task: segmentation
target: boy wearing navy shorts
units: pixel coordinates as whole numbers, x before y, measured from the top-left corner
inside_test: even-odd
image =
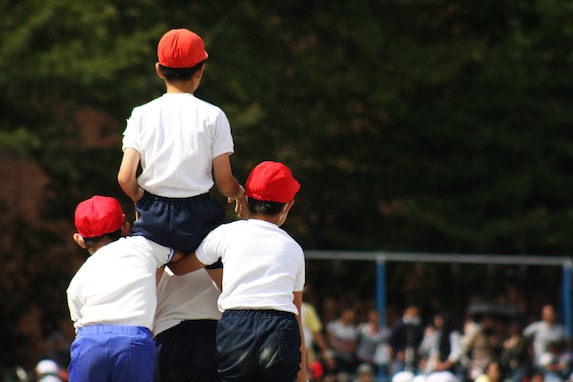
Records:
[[[267,161],[259,164],[251,172],[245,184],[249,214],[248,220],[241,220],[221,225],[213,230],[197,248],[196,253],[168,265],[175,274],[183,274],[215,262],[221,258],[224,265],[221,295],[218,300],[218,305],[223,314],[217,326],[217,358],[219,366],[218,372],[223,382],[255,381],[266,382],[306,382],[305,352],[300,315],[305,277],[305,264],[303,251],[299,244],[280,227],[285,221],[294,203],[294,198],[300,187],[289,168],[278,162]]]
[[[123,156],[118,175],[118,181],[122,190],[134,201],[138,219],[134,222],[132,235],[143,236],[159,244],[188,253],[194,251],[207,233],[223,222],[225,214],[221,206],[209,193],[213,185],[231,202],[236,201],[235,210],[241,218],[246,208],[244,190],[232,173],[229,157],[234,151],[229,121],[221,108],[195,97],[194,93],[200,84],[208,55],[201,37],[187,29],[173,29],[164,34],[158,43],[156,73],[165,82],[166,93],[150,102],[134,108],[128,120],[123,139]],[[137,176],[138,169],[141,164],[141,173]]]

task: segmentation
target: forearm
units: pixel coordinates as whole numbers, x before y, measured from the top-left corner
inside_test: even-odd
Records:
[[[136,178],[126,179],[120,179],[118,176],[118,182],[121,188],[126,195],[129,196],[131,200],[135,203],[140,200],[143,196],[144,192],[139,186]]]
[[[117,177],[118,182],[122,190],[135,202],[139,201],[143,195],[143,191],[138,184],[136,174],[140,159],[140,155],[139,152],[131,148],[125,148],[123,156],[120,166]]]
[[[225,196],[229,198],[236,199],[240,198],[244,195],[245,191],[238,181],[233,177],[222,181],[217,182],[217,188],[220,193]]]
[[[215,182],[217,188],[219,192],[229,198],[238,199],[244,194],[244,189],[233,175],[230,163],[229,154],[223,154],[213,159],[213,166]]]

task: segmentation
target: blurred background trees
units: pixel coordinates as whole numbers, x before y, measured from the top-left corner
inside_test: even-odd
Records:
[[[0,0],[0,156],[8,167],[24,161],[40,168],[47,178],[37,218],[30,220],[21,210],[27,201],[0,200],[0,258],[6,275],[0,279],[0,336],[15,348],[23,343],[12,323],[32,305],[49,300],[58,307],[42,314],[66,317],[65,286],[85,254],[69,245],[73,210],[78,201],[95,193],[117,196],[132,211],[115,178],[121,155],[121,134],[132,107],[160,95],[165,88],[154,72],[156,42],[169,28],[186,27],[203,36],[209,55],[205,77],[196,95],[223,108],[230,120],[235,140],[234,171],[241,182],[256,163],[268,159],[286,162],[303,186],[286,228],[307,249],[375,250],[523,254],[567,254],[573,246],[573,178],[569,175],[573,164],[573,27],[573,3],[555,0],[469,1],[433,0],[359,0],[328,5],[315,1],[286,1],[263,4],[246,1],[140,1]],[[24,362],[26,355],[17,351],[0,356],[0,363]],[[2,189],[12,180],[3,179]]]

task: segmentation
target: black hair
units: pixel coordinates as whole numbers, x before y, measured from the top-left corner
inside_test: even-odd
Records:
[[[282,203],[269,201],[261,201],[256,199],[248,198],[247,203],[248,201],[248,206],[249,212],[257,214],[262,214],[272,216],[279,214],[286,203]]]
[[[167,81],[189,80],[195,75],[205,62],[205,59],[194,66],[187,68],[173,68],[164,66],[159,63],[159,69]]]
[[[444,361],[448,359],[451,349],[450,334],[455,330],[451,313],[446,311],[441,311],[443,312],[439,312],[434,316],[440,316],[443,322],[443,326],[441,329],[441,334],[439,340],[439,349],[440,361],[444,362]]]
[[[105,239],[105,240],[110,241],[115,241],[121,238],[122,234],[121,229],[117,230],[117,231],[100,236],[91,238],[84,238],[84,242],[88,251],[95,246]]]

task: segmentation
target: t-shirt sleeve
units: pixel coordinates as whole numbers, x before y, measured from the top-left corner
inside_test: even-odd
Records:
[[[152,249],[151,253],[154,258],[155,264],[157,268],[160,268],[167,264],[171,259],[173,257],[174,251],[172,248],[166,247],[152,242]]]
[[[215,158],[223,154],[232,153],[234,152],[234,144],[231,132],[230,124],[224,112],[220,110],[215,120],[214,133],[213,131],[212,153],[212,157]]]
[[[122,151],[125,151],[126,148],[131,148],[136,150],[140,152],[139,136],[138,132],[140,124],[140,119],[137,112],[137,107],[132,112],[130,117],[127,120],[127,124],[125,129],[123,133],[122,146]]]
[[[67,299],[70,316],[70,317],[73,323],[74,322],[78,321],[79,317],[79,313],[81,308],[76,295],[77,293],[73,284],[70,284],[70,285],[67,291]]]
[[[223,245],[222,241],[223,235],[224,225],[218,227],[209,233],[201,243],[195,252],[197,259],[204,264],[209,265],[216,263],[223,255]]]
[[[295,291],[302,291],[304,287],[305,281],[305,267],[304,254],[302,250],[303,249],[300,249],[300,253],[299,255],[301,259],[299,270],[295,277],[294,290]]]

